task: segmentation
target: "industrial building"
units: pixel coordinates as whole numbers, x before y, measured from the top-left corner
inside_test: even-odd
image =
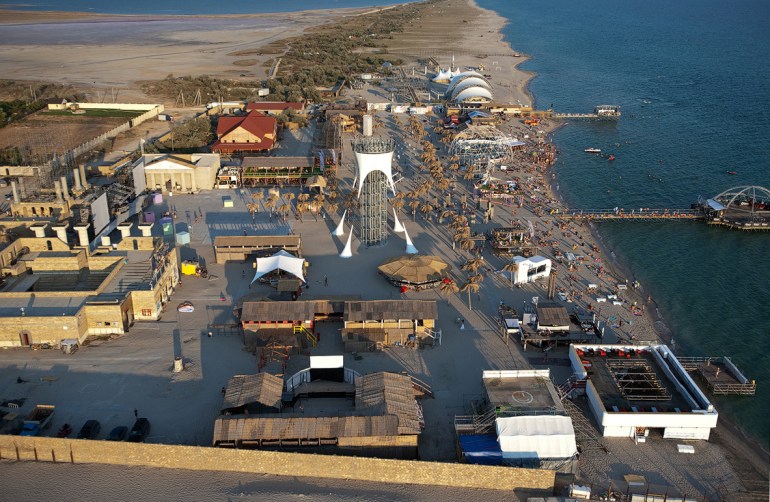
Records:
[[[176,250],[167,246],[160,238],[132,235],[131,226],[122,225],[123,239],[91,252],[88,247],[71,247],[60,239],[46,236],[17,239],[0,252],[0,271],[3,275],[0,291],[0,346],[9,347],[29,346],[39,344],[59,345],[63,339],[77,339],[80,343],[90,336],[126,333],[135,320],[158,320],[178,281]]]

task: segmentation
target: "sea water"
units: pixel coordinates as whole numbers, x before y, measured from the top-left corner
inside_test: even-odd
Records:
[[[588,0],[478,0],[481,6],[495,10],[510,21],[503,33],[512,47],[533,57],[521,68],[538,73],[529,86],[537,107],[566,112],[590,113],[596,104],[620,104],[623,117],[616,123],[570,122],[553,136],[560,153],[555,169],[561,193],[570,208],[688,208],[701,196],[710,197],[737,185],[758,185],[770,188],[770,55],[770,3],[764,0],[721,1],[717,0],[647,0],[643,2]],[[634,276],[651,293],[674,337],[680,355],[729,356],[748,377],[758,381],[756,397],[714,397],[715,405],[767,448],[770,424],[770,233],[749,233],[708,226],[701,222],[644,223],[630,221],[598,224],[599,233],[620,260],[628,265]],[[582,151],[593,146],[616,156],[614,162]]]

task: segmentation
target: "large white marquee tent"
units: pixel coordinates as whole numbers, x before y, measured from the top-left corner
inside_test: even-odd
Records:
[[[281,250],[272,256],[264,258],[257,258],[256,262],[257,266],[255,275],[251,282],[253,283],[266,274],[278,269],[295,276],[303,282],[305,282],[304,273],[303,269],[305,260],[302,258],[298,258],[283,250]]]

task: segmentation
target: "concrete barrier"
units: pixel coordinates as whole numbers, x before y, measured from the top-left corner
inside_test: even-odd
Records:
[[[547,496],[553,493],[555,471],[433,462],[427,462],[246,450],[185,446],[36,437],[6,436],[0,435],[0,459],[5,460],[84,463],[150,467],[209,471],[223,471],[285,476],[294,476],[341,479],[369,482],[395,483],[502,490],[522,490]]]

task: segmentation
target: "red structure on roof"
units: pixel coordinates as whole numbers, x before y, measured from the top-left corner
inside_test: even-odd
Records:
[[[245,153],[264,152],[273,148],[277,138],[277,122],[275,118],[266,115],[257,111],[250,111],[246,116],[224,116],[219,118],[216,131],[218,139],[212,146],[212,151],[218,153]]]

